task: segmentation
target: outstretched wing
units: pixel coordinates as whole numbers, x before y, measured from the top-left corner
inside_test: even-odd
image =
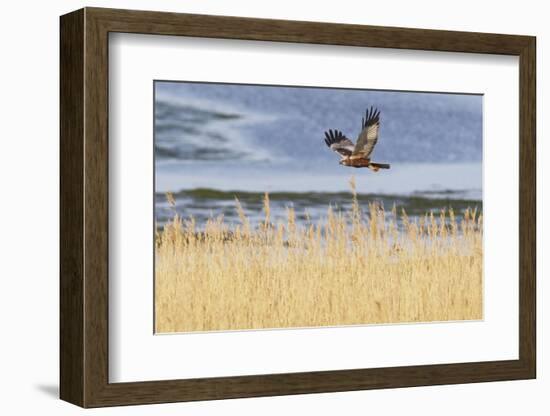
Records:
[[[330,130],[327,132],[325,132],[325,142],[330,149],[338,153],[343,157],[350,156],[354,150],[354,145],[352,141],[346,137],[341,131],[335,130]]]
[[[372,152],[377,142],[380,124],[380,112],[371,106],[370,110],[367,110],[365,116],[362,121],[362,130],[358,137],[357,143],[353,151],[352,157],[356,156],[364,158],[368,158]]]

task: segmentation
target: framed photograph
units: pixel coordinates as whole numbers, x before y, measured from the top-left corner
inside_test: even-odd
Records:
[[[60,398],[83,407],[93,407],[527,379],[536,377],[535,288],[536,207],[535,174],[535,37],[91,8],[61,16],[61,147]]]

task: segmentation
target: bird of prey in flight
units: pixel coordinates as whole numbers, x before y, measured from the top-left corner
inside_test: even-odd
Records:
[[[340,165],[358,168],[366,167],[376,172],[380,169],[389,169],[391,165],[384,163],[379,163],[371,162],[370,157],[378,140],[380,124],[380,112],[371,106],[370,111],[368,108],[365,115],[362,120],[362,128],[357,139],[356,145],[339,130],[330,130],[325,133],[325,142],[329,148],[341,155]]]

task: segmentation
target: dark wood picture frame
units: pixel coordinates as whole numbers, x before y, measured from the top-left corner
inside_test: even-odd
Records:
[[[62,399],[83,407],[91,407],[343,391],[508,380],[530,379],[536,377],[536,274],[536,158],[535,139],[536,117],[536,41],[534,37],[524,36],[306,22],[92,8],[86,8],[62,16],[60,20],[61,113],[60,196],[60,395]],[[519,359],[513,360],[280,374],[122,383],[109,383],[108,372],[108,54],[108,34],[114,32],[287,42],[511,55],[519,56],[520,75],[519,84],[519,152],[520,158],[519,213]]]

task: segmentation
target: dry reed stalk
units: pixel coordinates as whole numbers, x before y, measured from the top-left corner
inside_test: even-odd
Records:
[[[428,214],[412,221],[403,209],[399,220],[396,206],[387,216],[381,204],[369,203],[367,215],[362,215],[353,179],[350,183],[353,198],[350,216],[328,207],[326,222],[315,224],[297,225],[294,208],[288,208],[286,222],[271,223],[269,195],[265,194],[263,206],[265,217],[260,227],[253,229],[239,201],[235,201],[240,224],[230,228],[221,216],[209,219],[199,232],[193,217],[185,222],[177,215],[157,234],[155,284],[156,328],[158,332],[176,332],[325,326],[363,324],[482,319],[482,216],[475,210],[467,209],[460,217],[452,210]]]

